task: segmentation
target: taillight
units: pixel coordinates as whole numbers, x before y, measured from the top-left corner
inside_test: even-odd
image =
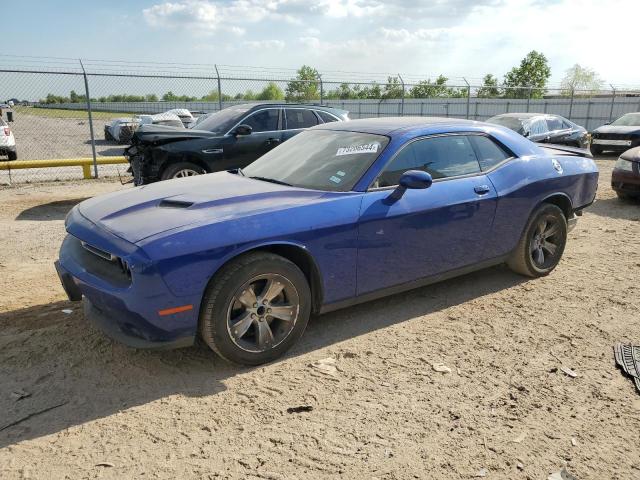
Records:
[[[10,133],[10,128],[8,127],[4,127],[4,134],[5,136],[9,136],[11,132]]]

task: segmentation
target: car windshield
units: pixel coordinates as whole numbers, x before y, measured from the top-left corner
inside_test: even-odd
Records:
[[[242,171],[245,176],[305,188],[329,191],[350,191],[390,141],[386,136],[356,132],[325,130],[308,130],[297,135],[261,157]]]
[[[611,125],[618,126],[640,126],[640,113],[630,113],[624,115],[611,123]]]
[[[488,119],[486,123],[490,123],[500,125],[515,131],[518,133],[523,134],[525,130],[525,123],[528,124],[528,120],[514,117],[500,116],[495,116]]]
[[[211,114],[197,125],[197,130],[204,130],[219,134],[225,134],[241,119],[248,110],[247,108],[235,108],[228,108],[215,113]]]

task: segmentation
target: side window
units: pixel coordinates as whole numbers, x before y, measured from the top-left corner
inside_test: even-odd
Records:
[[[254,113],[241,123],[251,126],[254,133],[278,130],[278,123],[279,109],[267,109]]]
[[[571,129],[575,127],[570,123],[570,122],[566,120],[562,120],[562,128],[565,129]]]
[[[482,171],[486,171],[489,170],[506,159],[511,158],[510,154],[488,137],[476,135],[468,137],[474,146],[477,153],[477,157]]]
[[[335,117],[323,111],[316,111],[316,112],[320,117],[323,121],[324,123],[328,123],[338,121]]]
[[[562,120],[556,117],[550,117],[546,119],[548,128],[550,132],[551,131],[561,130],[564,128]]]
[[[480,167],[475,153],[467,136],[460,135],[447,136],[428,138],[415,141],[404,147],[385,169],[374,186],[381,187],[397,185],[402,174],[408,170],[421,170],[429,173],[436,179],[479,173]]]
[[[319,122],[313,111],[305,109],[285,109],[287,130],[308,128],[317,125]]]
[[[547,133],[548,129],[547,128],[546,121],[543,119],[538,118],[534,120],[531,124],[530,129],[531,135],[539,135]]]

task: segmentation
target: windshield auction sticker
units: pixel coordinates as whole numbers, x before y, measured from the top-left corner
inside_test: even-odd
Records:
[[[338,148],[336,155],[337,156],[356,154],[369,153],[376,153],[379,147],[379,143],[375,142],[368,144],[362,145],[358,145],[346,147],[342,147]]]

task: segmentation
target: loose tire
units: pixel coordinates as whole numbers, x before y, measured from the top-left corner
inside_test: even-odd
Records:
[[[565,248],[567,237],[567,221],[561,209],[553,204],[542,204],[533,213],[516,248],[507,262],[508,266],[517,273],[531,277],[539,277],[547,275],[556,267],[560,260]]]
[[[256,252],[244,255],[224,266],[212,279],[206,291],[201,309],[199,327],[201,337],[210,348],[227,361],[248,365],[257,365],[272,361],[285,353],[302,335],[307,325],[311,310],[311,292],[305,275],[294,263],[280,256],[266,252]]]
[[[593,156],[600,155],[603,153],[603,150],[601,146],[593,145],[593,143],[590,147],[590,151]]]
[[[167,180],[177,178],[181,178],[204,174],[207,172],[201,167],[193,163],[189,162],[178,162],[180,163],[169,164],[164,170],[161,175],[161,180]]]
[[[18,159],[17,152],[18,151],[9,151],[8,154],[8,159],[9,161],[13,161]]]

